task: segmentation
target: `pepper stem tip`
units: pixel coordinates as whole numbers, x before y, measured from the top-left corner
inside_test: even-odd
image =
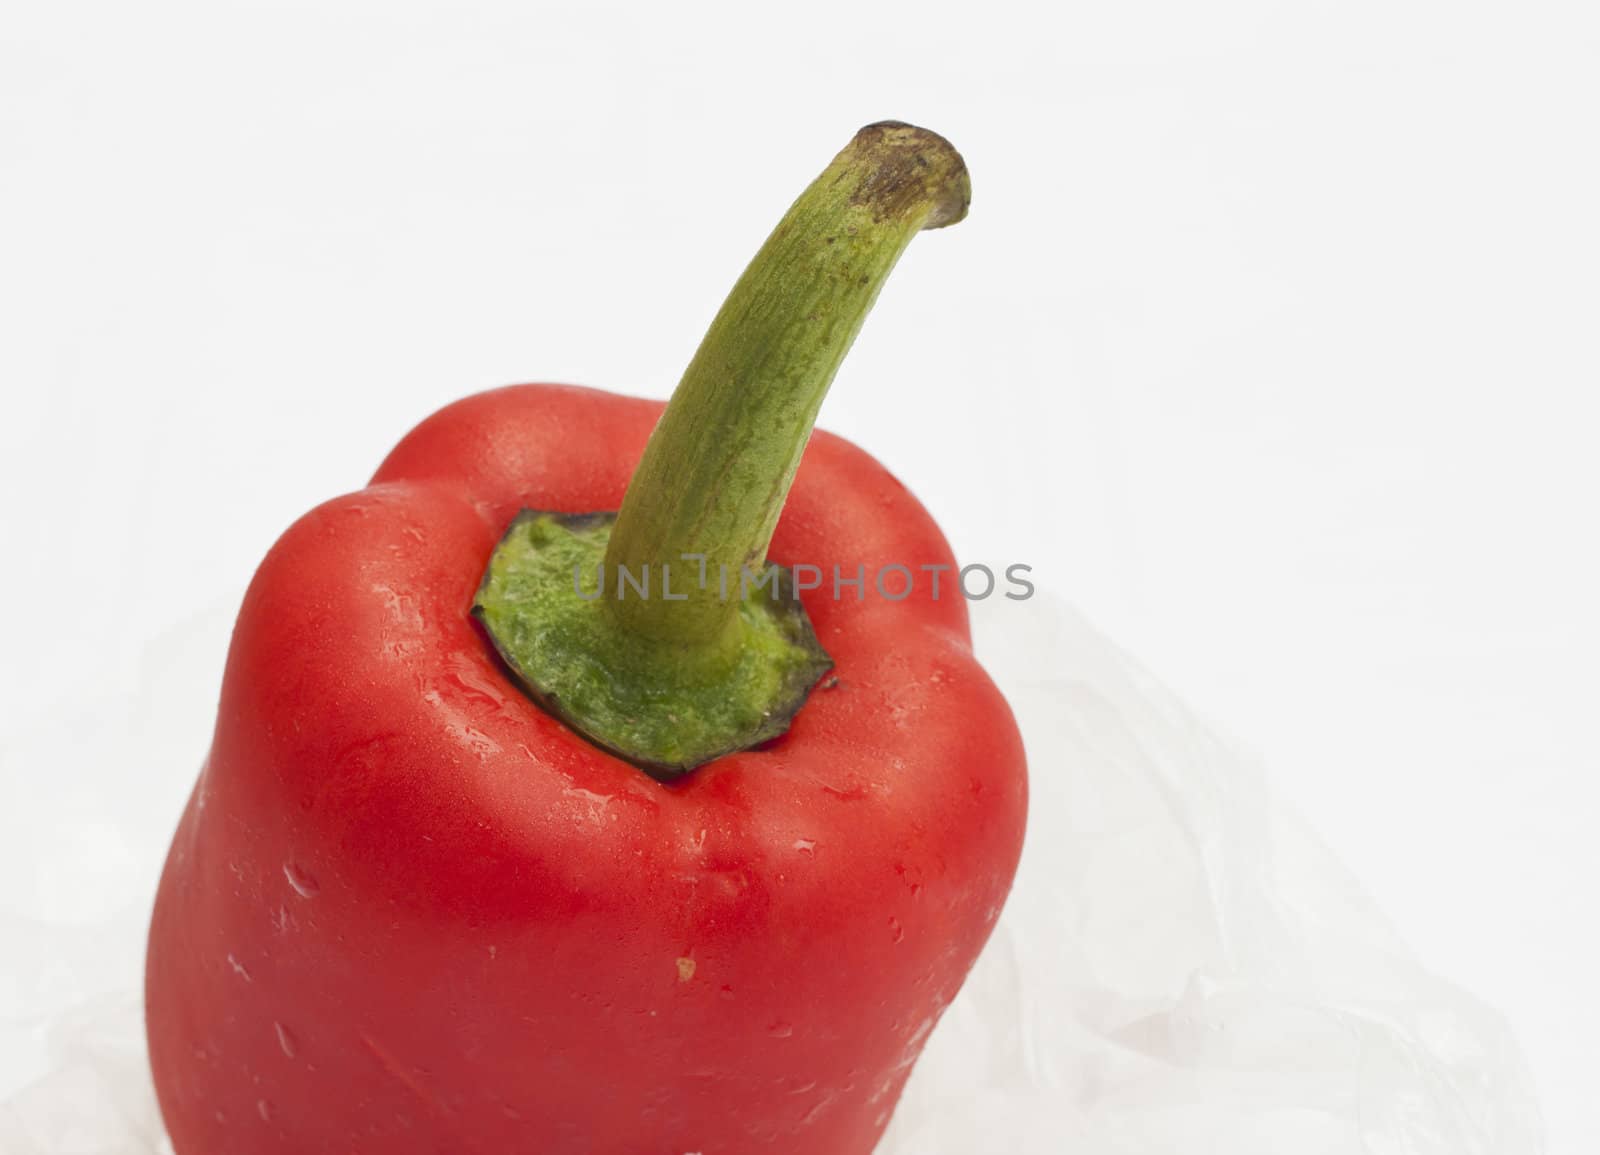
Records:
[[[899,121],[885,120],[862,127],[846,150],[860,154],[854,169],[862,174],[854,199],[871,202],[883,208],[883,215],[895,215],[919,205],[926,207],[927,214],[920,228],[933,230],[957,223],[966,217],[971,202],[971,184],[964,158],[946,138],[933,131]]]

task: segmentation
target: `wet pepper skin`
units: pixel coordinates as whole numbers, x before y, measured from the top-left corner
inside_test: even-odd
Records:
[[[965,606],[946,571],[936,600],[926,572],[903,602],[824,588],[804,595],[819,636],[837,662],[838,685],[815,692],[787,735],[765,749],[726,756],[667,786],[588,744],[515,690],[467,611],[493,545],[518,509],[615,510],[662,405],[574,387],[521,386],[480,394],[443,409],[401,441],[366,489],[318,507],[285,532],[254,576],[233,635],[212,749],[174,841],[154,914],[146,976],[149,1043],[162,1110],[179,1155],[748,1155],[867,1155],[881,1134],[916,1058],[995,925],[1021,850],[1026,802],[1023,749],[1008,706],[971,654]],[[840,437],[814,435],[772,544],[772,559],[875,573],[882,564],[954,564],[946,541],[921,505],[872,458]]]

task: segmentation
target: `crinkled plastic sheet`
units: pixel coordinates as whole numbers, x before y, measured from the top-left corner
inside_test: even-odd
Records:
[[[989,949],[931,1040],[879,1155],[1061,1155],[1529,1155],[1542,1149],[1535,1104],[1512,1036],[1497,1015],[1416,963],[1334,857],[1268,794],[1261,776],[1131,661],[1058,602],[1041,596],[1029,602],[974,606],[980,652],[1010,698],[1024,729],[1033,780],[1029,838],[1016,888]],[[145,1155],[166,1150],[145,1067],[138,992],[142,908],[99,923],[4,916],[5,1063],[16,1091],[0,1110],[0,1150],[7,1155]],[[185,671],[188,648],[170,640],[155,663],[159,683],[214,701],[214,666]],[[101,815],[89,841],[102,846],[120,821],[146,826],[112,843],[146,854],[164,838],[174,815]],[[8,835],[28,820],[11,809]],[[27,771],[8,756],[8,779]],[[38,853],[73,854],[71,842]],[[73,749],[66,733],[50,750]]]

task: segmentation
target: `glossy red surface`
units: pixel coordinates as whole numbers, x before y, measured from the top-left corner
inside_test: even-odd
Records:
[[[307,513],[270,550],[245,597],[228,660],[213,748],[176,835],[156,904],[146,977],[150,1049],[163,1112],[179,1155],[608,1153],[866,1155],[880,1136],[912,1065],[993,928],[1020,854],[1026,802],[1023,749],[1007,705],[970,653],[965,609],[948,572],[938,601],[926,581],[904,602],[814,590],[805,600],[840,682],[814,693],[787,735],[767,748],[722,758],[669,787],[587,744],[516,691],[467,612],[486,560],[509,519],[523,506],[572,511],[616,509],[661,405],[582,388],[528,385],[484,393],[445,408],[404,438],[367,488]],[[814,435],[771,548],[774,561],[829,566],[953,564],[948,545],[922,506],[872,458],[839,437]]]

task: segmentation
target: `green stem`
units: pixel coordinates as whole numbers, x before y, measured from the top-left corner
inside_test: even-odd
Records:
[[[765,562],[767,548],[824,395],[886,277],[915,233],[963,218],[971,193],[963,159],[941,136],[905,124],[883,123],[864,128],[795,203],[740,279],[718,314],[655,431],[618,514],[525,510],[513,521],[491,557],[472,608],[514,679],[532,698],[595,743],[665,780],[725,754],[758,746],[781,735],[833,663],[810,624],[791,573]],[[747,573],[757,592],[744,596]]]
[[[650,572],[659,583],[664,566],[672,566],[674,590],[687,593],[687,599],[638,598],[605,602],[624,629],[687,648],[736,646],[739,599],[720,596],[718,574],[724,571],[736,590],[742,569],[759,570],[823,398],[889,273],[916,232],[961,221],[970,201],[970,186],[963,158],[943,137],[915,126],[886,121],[863,128],[797,200],[732,289],[673,395],[626,493],[603,560],[608,574]]]

